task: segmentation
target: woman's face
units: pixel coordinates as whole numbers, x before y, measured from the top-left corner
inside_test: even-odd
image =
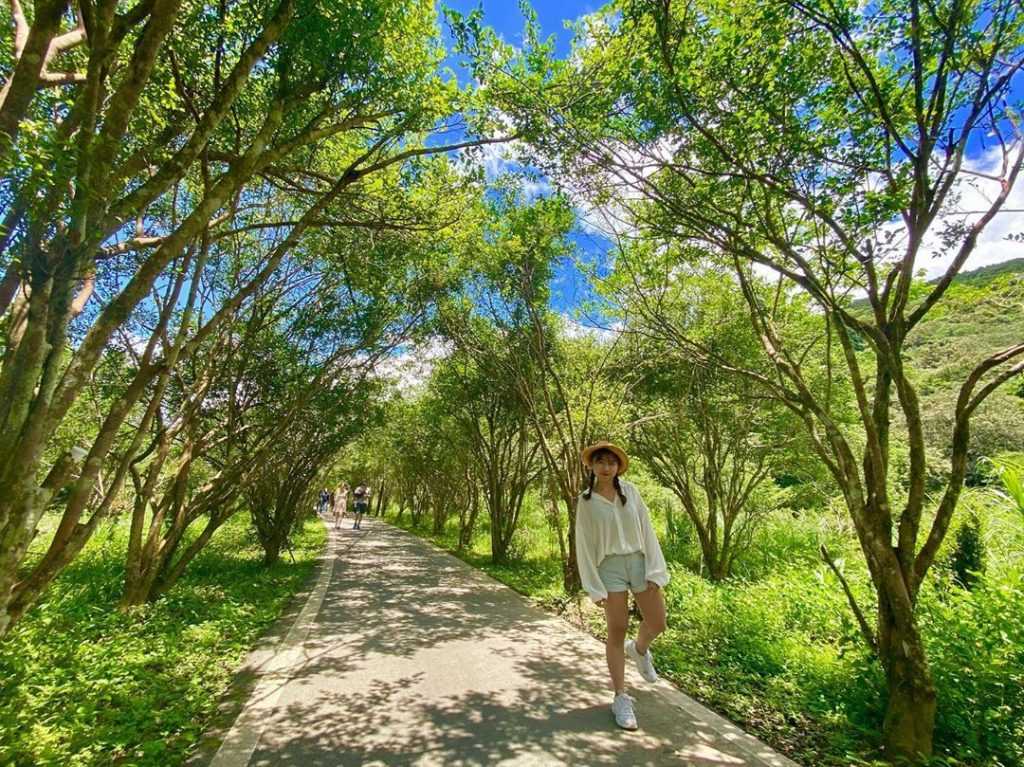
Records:
[[[619,468],[619,462],[617,456],[612,452],[605,450],[600,450],[592,457],[591,464],[592,471],[599,477],[609,479],[613,478],[617,475]]]

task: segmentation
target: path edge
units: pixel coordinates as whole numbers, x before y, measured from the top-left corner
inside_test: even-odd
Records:
[[[333,570],[336,553],[336,539],[326,521],[317,515],[315,521],[324,526],[326,534],[325,542],[316,564],[303,584],[291,597],[281,614],[259,637],[233,675],[227,687],[220,697],[217,709],[205,727],[201,739],[182,763],[182,767],[209,767],[260,682],[267,664],[283,647],[286,639],[295,627],[308,603],[315,596],[316,588],[327,567]]]

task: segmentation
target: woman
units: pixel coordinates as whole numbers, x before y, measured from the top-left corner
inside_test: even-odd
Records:
[[[334,519],[334,527],[337,529],[346,512],[348,488],[347,483],[343,482],[338,485],[334,493],[333,511]]]
[[[626,694],[624,680],[625,654],[629,655],[646,681],[657,682],[650,645],[666,628],[666,608],[661,589],[669,582],[667,567],[646,507],[635,486],[619,478],[628,470],[629,461],[625,451],[613,444],[602,441],[588,447],[582,452],[582,460],[589,470],[588,488],[578,498],[576,522],[576,554],[583,587],[593,601],[604,608],[607,627],[606,656],[614,694],[612,709],[617,724],[624,729],[637,730],[633,698]],[[636,639],[625,642],[628,627],[628,591],[632,591],[643,618]]]

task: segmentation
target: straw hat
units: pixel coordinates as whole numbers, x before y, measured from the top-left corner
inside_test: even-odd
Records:
[[[596,452],[603,449],[607,450],[615,454],[619,461],[619,468],[618,475],[624,475],[628,469],[629,463],[628,457],[623,449],[612,443],[605,441],[599,441],[587,447],[582,451],[581,456],[582,461],[589,469],[591,466],[591,456]]]

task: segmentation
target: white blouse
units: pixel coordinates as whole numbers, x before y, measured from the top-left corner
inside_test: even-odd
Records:
[[[611,555],[626,555],[641,551],[645,556],[646,579],[663,588],[669,581],[667,566],[651,522],[648,510],[635,486],[620,478],[620,484],[626,497],[625,507],[617,495],[612,503],[595,490],[589,500],[580,495],[577,502],[576,517],[576,554],[583,587],[593,602],[607,598],[607,592],[598,573],[598,566],[605,557]]]

